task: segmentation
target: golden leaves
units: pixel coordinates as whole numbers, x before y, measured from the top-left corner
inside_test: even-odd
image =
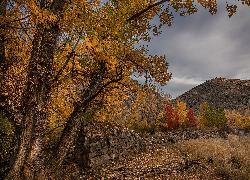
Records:
[[[228,3],[226,8],[229,14],[229,16],[228,14],[229,18],[233,16],[232,15],[236,13],[237,5],[230,5],[229,7]]]
[[[217,5],[216,0],[198,0],[196,1],[204,7],[207,8],[209,8],[209,12],[213,15],[214,14],[216,14],[217,10]]]
[[[160,18],[160,22],[163,22],[161,23],[166,24],[166,22],[169,27],[170,25],[171,27],[173,18],[172,11],[170,14],[169,9],[165,9],[167,10],[163,11],[159,17]]]
[[[249,131],[250,129],[250,113],[249,109],[246,109],[244,113],[245,114],[241,114],[237,112],[234,109],[233,111],[225,110],[226,117],[227,117],[229,121],[228,120],[228,124],[232,125],[233,126],[240,126],[246,130]]]
[[[179,121],[180,125],[184,124],[185,121],[187,117],[186,107],[186,103],[182,102],[178,96],[176,107],[174,109],[176,110],[174,110],[177,114],[179,118]]]
[[[250,0],[241,0],[243,5],[245,4],[249,6],[250,6]]]
[[[156,35],[160,34],[159,30],[162,24],[172,25],[173,17],[170,7],[174,8],[175,11],[182,10],[182,15],[191,14],[197,11],[193,4],[193,0],[178,0],[166,1],[168,8],[160,13],[162,6],[158,5],[146,11],[136,18],[128,22],[128,19],[144,10],[154,4],[157,0],[131,0],[111,1],[100,7],[101,0],[82,1],[84,0],[68,1],[61,14],[54,14],[48,9],[40,7],[39,1],[31,0],[24,1],[23,0],[14,1],[13,7],[8,10],[6,18],[1,18],[0,23],[7,24],[11,22],[14,27],[0,33],[6,35],[6,39],[10,39],[6,45],[6,57],[13,65],[9,70],[10,76],[6,83],[9,89],[15,89],[15,94],[19,97],[22,93],[22,89],[27,73],[27,68],[32,50],[32,41],[35,33],[43,33],[46,28],[57,25],[60,36],[55,45],[53,61],[53,76],[57,75],[62,69],[59,79],[62,83],[58,88],[58,92],[51,92],[54,96],[50,103],[51,113],[51,119],[54,120],[60,118],[63,122],[69,116],[72,111],[72,103],[78,99],[81,93],[84,93],[92,78],[100,68],[100,64],[104,64],[106,69],[104,78],[101,84],[103,85],[118,79],[122,76],[121,84],[117,83],[110,84],[95,100],[98,102],[104,101],[107,106],[105,110],[109,109],[110,114],[117,114],[121,112],[122,100],[128,98],[127,89],[120,84],[128,85],[130,89],[138,89],[138,85],[131,83],[129,79],[132,74],[137,73],[143,77],[147,71],[147,78],[164,86],[170,79],[172,74],[168,72],[168,64],[165,57],[159,56],[148,56],[148,50],[141,47],[135,48],[134,44],[141,40],[150,41],[149,31]],[[142,91],[138,94],[137,102],[150,104],[144,109],[148,111],[157,109],[156,104],[150,102],[144,98],[146,93]],[[209,8],[211,14],[216,14],[216,0],[207,1],[203,0],[197,0],[203,7]],[[150,24],[149,20],[159,14],[161,24],[158,27]],[[184,104],[179,103],[180,113],[183,112]],[[235,6],[230,6],[227,10],[233,13]],[[155,100],[157,96],[150,94],[151,99]],[[107,114],[100,111],[100,118]],[[43,37],[41,35],[38,44],[42,41]],[[28,17],[22,21],[17,19],[24,19],[24,15]],[[80,83],[82,90],[77,89]],[[11,82],[12,78],[16,82]],[[9,94],[13,91],[5,92]],[[15,88],[19,85],[19,89]]]
[[[29,0],[26,2],[27,8],[27,12],[30,16],[30,20],[35,24],[44,24],[42,25],[48,28],[58,19],[57,15],[54,14],[48,10],[39,8],[34,0]]]

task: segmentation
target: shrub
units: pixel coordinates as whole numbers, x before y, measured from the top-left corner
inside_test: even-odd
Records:
[[[211,108],[213,107],[208,106],[207,101],[200,106],[201,112],[201,114],[199,114],[199,119],[203,127],[216,127],[220,129],[225,130],[227,127],[227,123],[228,119],[226,117],[225,112],[223,107],[218,107],[217,109]]]
[[[249,132],[250,128],[250,111],[247,109],[246,109],[244,114],[242,115],[234,110],[230,112],[229,110],[225,111],[226,117],[227,117],[229,121],[227,122],[231,125],[236,126],[240,126],[247,132]]]
[[[169,103],[168,102],[166,109],[166,122],[168,126],[167,125],[167,129],[169,129],[169,130],[178,128],[179,122],[179,118],[176,112],[172,110],[174,109],[170,107]]]
[[[194,113],[192,109],[193,108],[190,108],[187,114],[187,118],[185,122],[185,126],[188,127],[196,127],[198,124],[196,120],[196,116],[195,118]]]
[[[181,127],[184,123],[185,125],[185,123],[187,119],[186,105],[187,104],[183,102],[180,100],[180,96],[179,98],[178,96],[176,105],[174,109],[174,110],[177,114],[179,118],[179,121],[178,122]]]

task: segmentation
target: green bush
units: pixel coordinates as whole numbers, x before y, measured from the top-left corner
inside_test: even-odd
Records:
[[[220,106],[216,109],[211,107],[206,104],[208,103],[204,103],[203,105],[202,112],[203,113],[199,114],[199,119],[202,125],[206,127],[216,127],[222,130],[225,130],[227,127],[227,123],[228,119],[226,117],[225,113],[224,108]]]
[[[3,159],[8,152],[12,142],[13,133],[14,133],[12,126],[8,120],[1,111],[0,114],[0,158]]]

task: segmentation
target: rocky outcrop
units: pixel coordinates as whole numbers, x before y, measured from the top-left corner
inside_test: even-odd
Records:
[[[97,121],[91,121],[93,122],[84,123],[79,133],[79,137],[77,143],[76,143],[74,152],[72,153],[74,157],[74,161],[76,161],[82,168],[95,167],[104,164],[110,160],[117,158],[123,157],[129,154],[137,152],[145,151],[146,147],[146,141],[142,138],[136,133],[114,122],[107,121],[103,122]]]
[[[185,102],[187,106],[187,109],[192,108],[196,117],[199,112],[199,106],[206,101],[208,102],[208,105],[215,107],[222,106],[226,110],[232,110],[234,109],[240,113],[244,113],[245,109],[250,108],[250,80],[231,79],[221,78],[214,78],[216,79],[209,80],[197,86],[186,92],[180,96],[181,101]],[[175,99],[170,102],[175,102]]]

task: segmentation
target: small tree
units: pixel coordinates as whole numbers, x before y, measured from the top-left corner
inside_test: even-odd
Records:
[[[236,110],[230,111],[229,110],[225,111],[226,116],[228,119],[228,124],[235,126],[241,126],[244,130],[248,132],[250,129],[250,113],[249,109],[246,109],[244,114],[240,114],[239,112],[236,112]]]
[[[178,120],[178,124],[182,126],[183,128],[183,124],[185,127],[185,122],[187,117],[186,104],[186,103],[181,101],[179,96],[177,99],[177,100],[175,108],[174,107],[176,114],[177,112],[178,118],[179,116]]]
[[[185,122],[186,127],[196,127],[198,124],[196,120],[196,116],[195,118],[194,113],[192,109],[193,108],[190,108],[187,114],[187,120]]]
[[[199,119],[203,127],[216,127],[220,129],[225,130],[227,127],[227,123],[228,119],[227,119],[225,114],[224,109],[223,107],[218,107],[217,109],[211,108],[213,107],[208,106],[207,101],[200,106],[201,112],[201,114],[199,114]]]
[[[178,127],[179,118],[176,112],[174,111],[173,110],[170,106],[168,102],[166,109],[166,119],[167,125],[168,123],[167,129],[172,130],[170,129],[174,129]]]

